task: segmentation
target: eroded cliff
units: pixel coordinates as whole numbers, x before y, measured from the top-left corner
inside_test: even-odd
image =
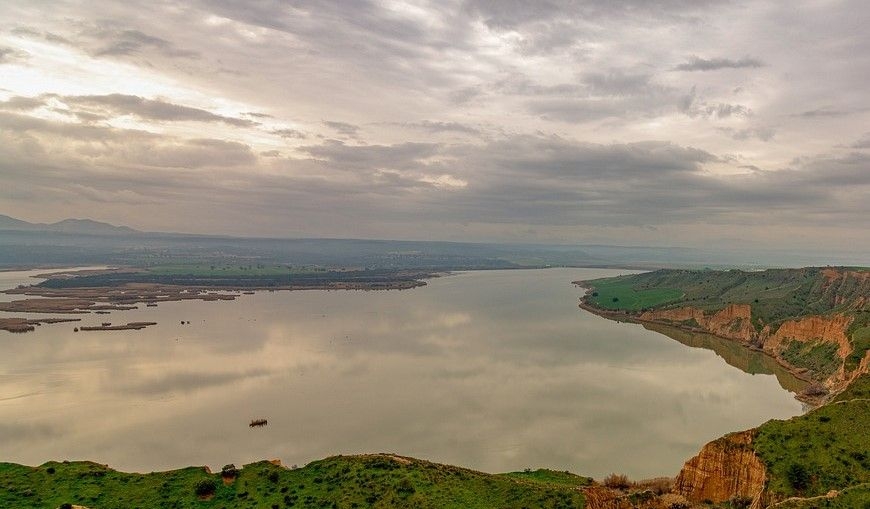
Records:
[[[704,446],[698,454],[686,462],[675,482],[675,491],[693,503],[709,500],[715,502],[724,502],[738,497],[754,501],[759,500],[764,490],[766,478],[766,469],[752,447],[754,431],[745,431],[727,435]]]

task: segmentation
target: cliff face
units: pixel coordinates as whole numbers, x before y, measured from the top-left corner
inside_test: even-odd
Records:
[[[853,347],[847,335],[847,331],[853,320],[852,316],[839,313],[823,316],[814,315],[785,321],[774,331],[769,325],[759,332],[753,326],[751,320],[751,306],[747,304],[732,304],[721,310],[713,313],[706,313],[702,310],[692,307],[646,311],[637,318],[642,321],[668,324],[689,329],[698,330],[760,348],[783,364],[799,370],[801,366],[793,366],[782,356],[791,341],[820,345],[827,343],[836,345],[840,363],[852,353]],[[847,373],[842,366],[824,380],[824,384],[830,388],[838,388],[856,373]]]
[[[665,321],[679,323],[694,320],[701,329],[718,336],[736,340],[747,343],[753,340],[755,336],[755,331],[751,323],[751,307],[747,304],[731,304],[721,310],[709,315],[702,310],[692,307],[686,307],[664,310],[656,310],[644,312],[640,317],[641,320],[658,322]]]
[[[751,446],[755,430],[751,430],[727,435],[704,446],[698,455],[687,461],[676,479],[675,492],[696,503],[708,500],[715,502],[727,501],[736,496],[743,497],[753,500],[753,506],[759,506],[764,488],[767,474],[764,465],[756,455]]]
[[[764,349],[770,353],[775,354],[780,352],[784,342],[795,340],[803,342],[809,342],[818,341],[837,344],[838,348],[837,355],[844,360],[852,351],[852,346],[847,336],[846,332],[853,319],[851,316],[840,314],[825,316],[811,316],[795,320],[785,321],[772,335],[768,326],[762,332]]]

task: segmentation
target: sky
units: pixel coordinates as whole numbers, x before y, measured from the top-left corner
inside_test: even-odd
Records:
[[[280,237],[341,237],[464,241],[798,249],[868,252],[870,244],[870,5],[863,1],[573,0],[346,1],[211,0],[133,2],[4,0],[0,12],[0,213],[31,221],[89,218],[144,230]]]

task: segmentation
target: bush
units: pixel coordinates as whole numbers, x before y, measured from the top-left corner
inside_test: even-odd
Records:
[[[233,463],[223,466],[221,472],[221,476],[225,478],[236,478],[238,475],[238,470]]]
[[[209,496],[214,494],[216,490],[216,485],[213,479],[204,479],[199,481],[196,485],[194,490],[196,495],[202,497]]]
[[[733,495],[729,500],[729,507],[733,509],[745,509],[749,508],[752,502],[752,498],[747,496]]]
[[[628,478],[625,474],[620,474],[612,473],[605,477],[603,482],[606,487],[613,489],[624,490],[629,488],[631,484]]]
[[[403,478],[398,484],[396,489],[399,494],[407,496],[414,493],[415,489],[411,481],[407,478]]]
[[[786,472],[786,476],[791,486],[798,491],[802,491],[808,487],[810,478],[809,473],[804,465],[797,463],[792,463],[788,468]]]

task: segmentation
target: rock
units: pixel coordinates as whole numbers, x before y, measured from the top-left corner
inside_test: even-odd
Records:
[[[725,502],[734,497],[746,497],[752,499],[754,503],[760,499],[765,486],[766,476],[766,468],[756,454],[751,446],[755,430],[730,434],[706,444],[696,456],[687,461],[676,479],[674,491],[694,503],[710,500],[716,503]]]

